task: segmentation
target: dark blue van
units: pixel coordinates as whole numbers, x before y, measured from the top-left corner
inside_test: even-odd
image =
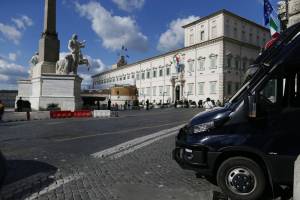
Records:
[[[274,184],[292,184],[293,180],[294,162],[300,153],[300,27],[300,23],[288,29],[266,50],[257,58],[253,65],[249,67],[246,79],[242,87],[230,100],[225,106],[213,110],[200,113],[193,118],[186,126],[181,129],[176,139],[176,147],[173,152],[173,157],[182,168],[193,170],[199,174],[207,177],[214,178],[224,193],[232,199],[245,200],[255,200],[263,195],[267,187],[272,188]]]

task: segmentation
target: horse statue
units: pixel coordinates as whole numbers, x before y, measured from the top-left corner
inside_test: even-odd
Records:
[[[79,65],[85,65],[89,68],[90,67],[88,59],[85,58],[84,59],[80,49],[85,47],[85,41],[81,42],[77,40],[78,38],[79,37],[75,34],[74,33],[70,41],[69,39],[68,49],[69,49],[71,54],[67,54],[64,58],[56,62],[56,74],[62,74],[66,75],[67,74],[77,74],[77,70]]]
[[[85,58],[80,60],[79,61],[77,66],[74,60],[72,54],[67,54],[64,58],[57,61],[56,66],[56,74],[66,75],[73,74],[77,74],[77,73],[78,65],[84,65],[86,65],[88,68],[89,71],[90,65],[88,59]]]

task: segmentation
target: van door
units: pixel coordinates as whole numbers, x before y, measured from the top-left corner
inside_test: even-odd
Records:
[[[270,163],[270,167],[277,179],[284,183],[287,183],[293,180],[293,169],[294,161],[300,153],[300,101],[299,80],[300,70],[288,72],[281,72],[271,77],[263,87],[258,90],[257,104],[258,108],[259,116],[265,118],[266,125],[264,130],[269,139],[264,146],[265,153]]]

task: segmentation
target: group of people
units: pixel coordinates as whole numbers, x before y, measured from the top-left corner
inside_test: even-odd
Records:
[[[215,101],[210,99],[211,98],[207,98],[205,102],[204,102],[201,100],[198,101],[198,107],[200,108],[204,108],[205,110],[209,110],[214,108],[215,107],[220,107],[221,105],[221,103],[218,99],[215,103]]]

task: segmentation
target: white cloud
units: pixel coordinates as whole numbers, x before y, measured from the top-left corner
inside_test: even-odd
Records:
[[[15,44],[19,44],[19,40],[21,39],[22,35],[22,33],[15,27],[10,25],[6,25],[2,23],[0,23],[0,34],[1,32],[3,36],[9,40],[13,41]]]
[[[165,32],[161,34],[157,48],[159,51],[164,52],[176,49],[182,47],[183,47],[184,39],[184,29],[181,27],[200,18],[195,16],[190,16],[186,18],[179,18],[175,20],[171,21],[171,22],[168,26],[168,30]]]
[[[101,38],[103,46],[108,49],[115,50],[120,49],[123,44],[128,48],[136,51],[140,51],[144,52],[144,51],[148,50],[148,41],[147,37],[140,32],[135,20],[130,17],[126,17],[116,16],[112,15],[112,13],[106,10],[100,3],[96,2],[89,2],[91,3],[83,4],[75,3],[77,10],[80,14],[80,15],[85,17],[92,22],[92,28],[97,35]]]
[[[13,23],[14,22],[18,29],[27,29],[25,28],[29,27],[33,25],[33,23],[32,19],[25,15],[24,15],[19,18],[12,18]]]
[[[8,58],[10,59],[8,60],[15,61],[16,61],[17,57],[17,53],[9,53]]]
[[[28,70],[24,67],[15,63],[7,61],[2,58],[0,58],[0,89],[16,89],[17,87],[17,80],[28,77]]]
[[[18,45],[21,38],[23,33],[21,32],[23,31],[28,27],[33,25],[33,23],[32,19],[25,15],[24,15],[19,18],[12,18],[12,20],[15,25],[12,25],[4,24],[0,22],[0,32],[4,37],[13,42]]]
[[[120,9],[125,11],[130,12],[136,9],[141,9],[143,6],[145,2],[145,0],[112,0],[118,7]]]

